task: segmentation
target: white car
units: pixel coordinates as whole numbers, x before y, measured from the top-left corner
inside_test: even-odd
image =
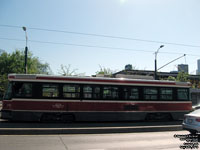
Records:
[[[183,129],[187,130],[192,134],[196,134],[200,132],[200,109],[198,109],[188,114],[185,114],[184,116],[183,125],[182,123]]]

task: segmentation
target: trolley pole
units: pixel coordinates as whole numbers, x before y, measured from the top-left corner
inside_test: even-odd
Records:
[[[160,46],[155,53],[155,65],[154,78],[156,80],[158,80],[157,71],[157,55],[160,49],[164,47],[164,45],[160,45]]]
[[[27,68],[28,70],[27,65],[27,61],[28,53],[28,49],[27,45],[28,39],[26,29],[26,27],[22,27],[22,28],[25,32],[26,43],[25,50],[25,61],[24,65],[25,63],[24,69],[24,73],[27,74]]]

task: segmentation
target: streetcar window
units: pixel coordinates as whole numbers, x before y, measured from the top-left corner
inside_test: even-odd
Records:
[[[173,98],[173,92],[172,88],[161,88],[160,91],[160,99],[163,100],[172,100]]]
[[[53,98],[54,97],[58,97],[59,95],[59,86],[56,84],[44,84],[42,87],[42,96],[45,97]]]
[[[10,100],[12,97],[12,83],[9,83],[8,86],[7,90],[4,97],[5,100]]]
[[[87,99],[91,99],[91,98],[95,99],[99,99],[100,97],[100,87],[96,86],[86,85],[87,86],[83,86],[83,97]]]
[[[124,88],[124,98],[127,99],[133,100],[138,99],[139,99],[139,92],[138,88]]]
[[[94,87],[93,90],[93,98],[95,99],[99,99],[100,97],[100,87]]]
[[[32,97],[32,84],[30,83],[14,82],[16,83],[13,83],[14,93],[14,97]]]
[[[80,86],[78,85],[64,85],[63,88],[63,97],[66,98],[80,98]]]
[[[156,88],[144,88],[144,99],[147,100],[157,100],[157,99],[158,95],[157,97],[158,92]]]
[[[92,98],[92,87],[90,86],[84,86],[83,89],[83,97],[86,98]]]
[[[119,97],[118,91],[118,87],[105,86],[104,88],[103,86],[103,99],[118,99]]]
[[[189,89],[177,89],[177,96],[178,100],[188,100],[189,99],[188,90]]]

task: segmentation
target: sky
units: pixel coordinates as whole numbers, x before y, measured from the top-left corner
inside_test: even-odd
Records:
[[[186,54],[186,56],[174,62],[159,71],[177,71],[177,64],[189,64],[189,74],[195,74],[197,69],[197,59],[200,59],[200,1],[198,0],[0,0],[0,49],[4,50],[9,53],[13,52],[17,49],[24,50],[25,44],[25,33],[22,29],[23,25],[27,28],[28,44],[28,49],[43,63],[48,63],[52,71],[55,75],[59,74],[61,65],[67,66],[71,64],[71,69],[77,69],[76,73],[83,73],[88,76],[93,75],[100,70],[100,66],[116,71],[120,71],[124,69],[125,65],[130,64],[136,69],[141,70],[154,70],[154,65],[155,53],[161,45],[165,46],[159,50],[157,57],[158,68],[179,57]]]

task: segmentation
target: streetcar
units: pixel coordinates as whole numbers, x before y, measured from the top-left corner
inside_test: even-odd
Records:
[[[184,114],[188,113],[192,108],[189,91],[190,87],[190,83],[186,82],[163,81],[153,80],[140,80],[136,79],[114,78],[84,77],[61,76],[26,74],[8,74],[9,84],[2,103],[1,118],[3,119],[17,121],[61,121],[65,122],[80,121],[125,121],[148,120],[176,120],[183,119]]]

